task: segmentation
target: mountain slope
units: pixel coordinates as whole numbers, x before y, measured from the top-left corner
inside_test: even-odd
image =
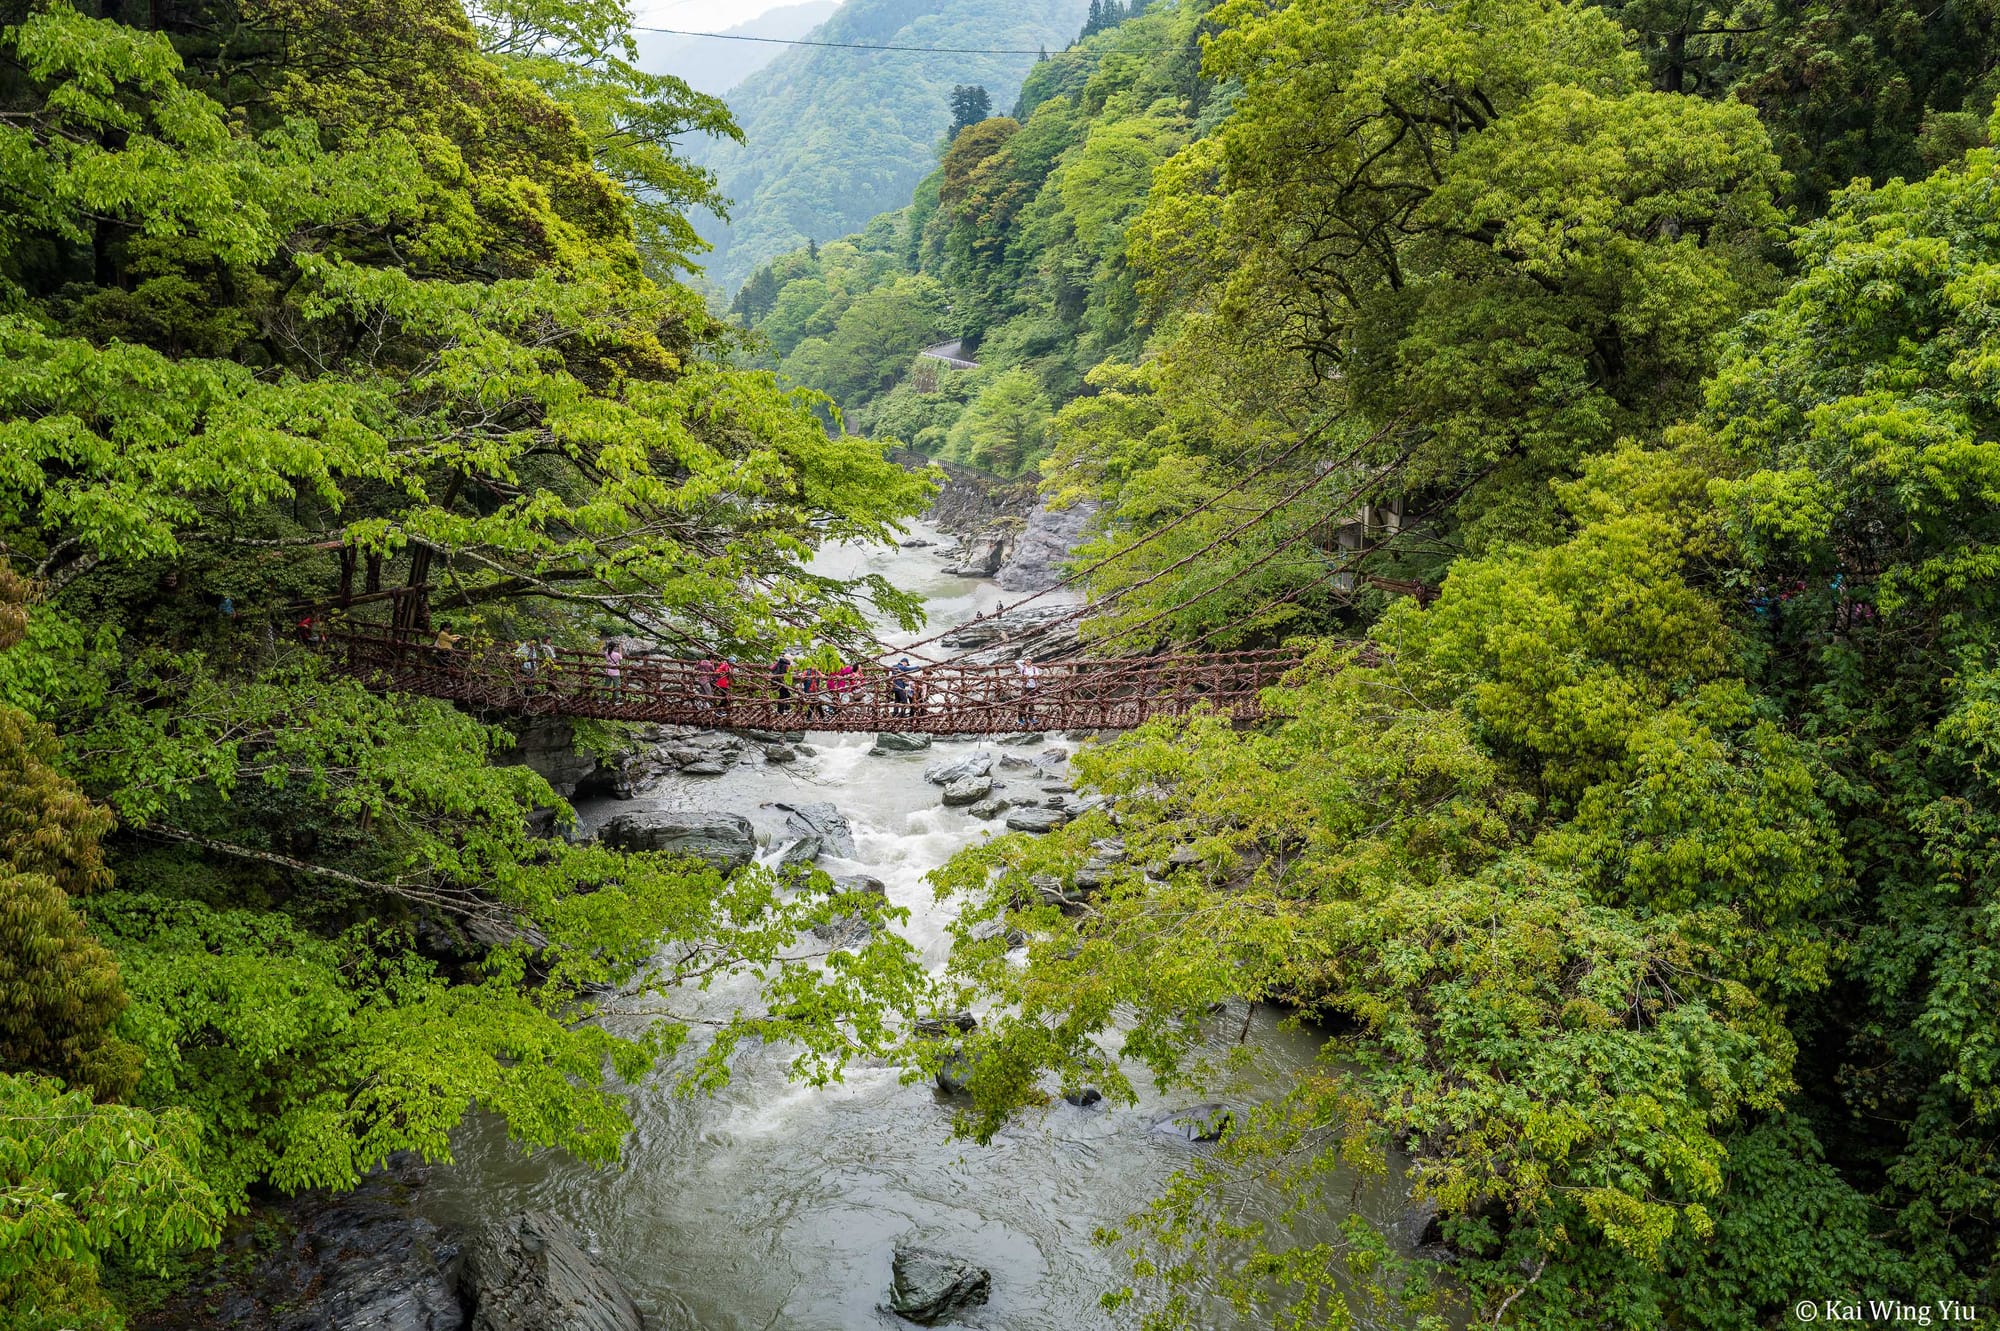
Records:
[[[731,225],[713,228],[709,276],[725,289],[733,289],[757,264],[812,240],[831,239],[857,230],[875,215],[906,204],[915,185],[935,166],[937,143],[949,125],[948,97],[954,84],[983,84],[997,106],[1010,105],[1035,56],[811,48],[792,48],[744,81],[728,100],[746,134],[746,143],[704,142],[686,144],[689,155],[716,170],[733,207]],[[1085,0],[888,0],[850,0],[812,35],[820,41],[941,48],[1060,49],[1072,39],[1089,11]]]
[[[701,91],[716,95],[724,94],[751,74],[771,63],[787,48],[772,43],[683,36],[659,32],[635,31],[634,38],[639,48],[638,66],[649,73],[677,76]],[[780,6],[722,31],[730,35],[788,40],[804,37],[836,11],[839,0],[806,0],[802,3]]]

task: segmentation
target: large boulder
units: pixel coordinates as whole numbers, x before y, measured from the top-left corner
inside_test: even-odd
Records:
[[[872,936],[873,930],[869,922],[858,913],[851,913],[813,925],[810,931],[815,938],[837,949],[858,947],[866,943]]]
[[[993,781],[987,776],[973,776],[954,781],[945,786],[942,793],[942,802],[948,806],[961,806],[974,804],[987,798],[993,791]]]
[[[1127,859],[1125,841],[1121,838],[1103,838],[1090,842],[1091,855],[1073,876],[1075,886],[1086,892],[1094,891],[1104,886]]]
[[[924,770],[925,780],[933,784],[944,786],[969,778],[986,776],[991,772],[994,761],[993,755],[984,751],[979,751],[964,757],[955,759],[942,759],[928,764]]]
[[[899,1246],[894,1253],[892,1283],[887,1309],[915,1324],[931,1326],[955,1319],[961,1312],[988,1301],[991,1283],[990,1272],[965,1259],[943,1251],[917,1246]]]
[[[831,801],[818,801],[799,804],[775,802],[768,806],[786,812],[785,827],[795,835],[817,837],[823,851],[844,858],[852,858],[856,852],[850,823]]]
[[[756,850],[755,832],[747,817],[720,811],[661,811],[616,815],[601,827],[600,841],[618,850],[653,851],[699,859],[726,873],[752,863]]]
[[[568,799],[577,793],[578,787],[597,772],[598,760],[577,751],[573,729],[569,721],[561,718],[546,718],[519,724],[514,730],[515,746],[497,760],[504,765],[525,765],[541,775],[561,798]]]
[[[1041,807],[1024,807],[1011,810],[1007,815],[1005,825],[1009,830],[1034,833],[1046,833],[1064,825],[1071,819],[1067,810]]]
[[[871,756],[881,756],[898,753],[916,752],[928,749],[932,744],[931,736],[921,733],[879,732],[870,752]]]
[[[466,1331],[467,1317],[454,1282],[460,1247],[431,1222],[408,1211],[406,1190],[422,1182],[423,1168],[408,1158],[393,1157],[390,1165],[347,1194],[308,1192],[276,1204],[279,1215],[293,1227],[290,1241],[254,1264],[218,1263],[189,1281],[154,1312],[135,1320],[135,1326],[154,1328],[200,1327],[207,1331]]]
[[[1011,806],[1009,801],[999,798],[987,798],[969,806],[967,812],[977,818],[990,821],[1006,811]]]
[[[511,1216],[486,1227],[466,1245],[459,1287],[471,1312],[470,1331],[644,1331],[643,1319],[629,1295],[601,1265],[583,1251],[573,1232],[552,1214],[532,1211]]]
[[[797,866],[811,866],[821,853],[823,848],[819,836],[808,834],[788,838],[782,841],[773,867],[781,872]]]
[[[1234,1114],[1228,1107],[1220,1104],[1205,1104],[1174,1112],[1158,1119],[1152,1125],[1154,1131],[1192,1143],[1210,1143],[1220,1140],[1234,1125]]]

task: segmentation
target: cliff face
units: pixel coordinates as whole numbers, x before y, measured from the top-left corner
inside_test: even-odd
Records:
[[[1038,503],[1014,543],[1012,551],[998,571],[997,582],[1002,589],[1010,591],[1040,591],[1054,585],[1065,575],[1061,565],[1087,533],[1097,512],[1097,505],[1082,502],[1061,510],[1050,510],[1044,503]]]
[[[891,460],[913,469],[936,465],[946,479],[926,517],[941,530],[969,542],[1012,537],[1022,529],[1038,506],[1037,482],[1034,478],[1006,480],[957,463],[938,461],[911,450],[893,450]]]

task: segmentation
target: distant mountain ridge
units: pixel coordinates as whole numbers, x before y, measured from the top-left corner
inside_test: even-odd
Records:
[[[986,86],[995,107],[1010,106],[1036,56],[958,54],[793,47],[745,79],[727,98],[747,136],[744,144],[703,140],[683,145],[691,158],[715,170],[732,205],[731,223],[706,228],[715,249],[706,266],[710,280],[732,291],[758,264],[802,245],[851,234],[877,215],[906,205],[916,184],[936,165],[936,149],[950,122],[948,98],[955,84]],[[848,0],[811,34],[815,40],[880,45],[1017,50],[1060,50],[1076,36],[1089,11],[1089,0]]]
[[[650,73],[676,75],[700,91],[720,96],[783,53],[786,48],[773,42],[743,41],[686,36],[658,32],[634,31],[634,39],[639,49],[638,66]],[[839,9],[839,0],[806,0],[802,3],[780,6],[722,31],[730,36],[794,40],[805,36]]]

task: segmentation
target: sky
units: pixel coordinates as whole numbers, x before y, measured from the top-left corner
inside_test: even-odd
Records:
[[[746,21],[783,4],[789,0],[631,0],[635,24],[669,27],[694,31],[721,31]]]

